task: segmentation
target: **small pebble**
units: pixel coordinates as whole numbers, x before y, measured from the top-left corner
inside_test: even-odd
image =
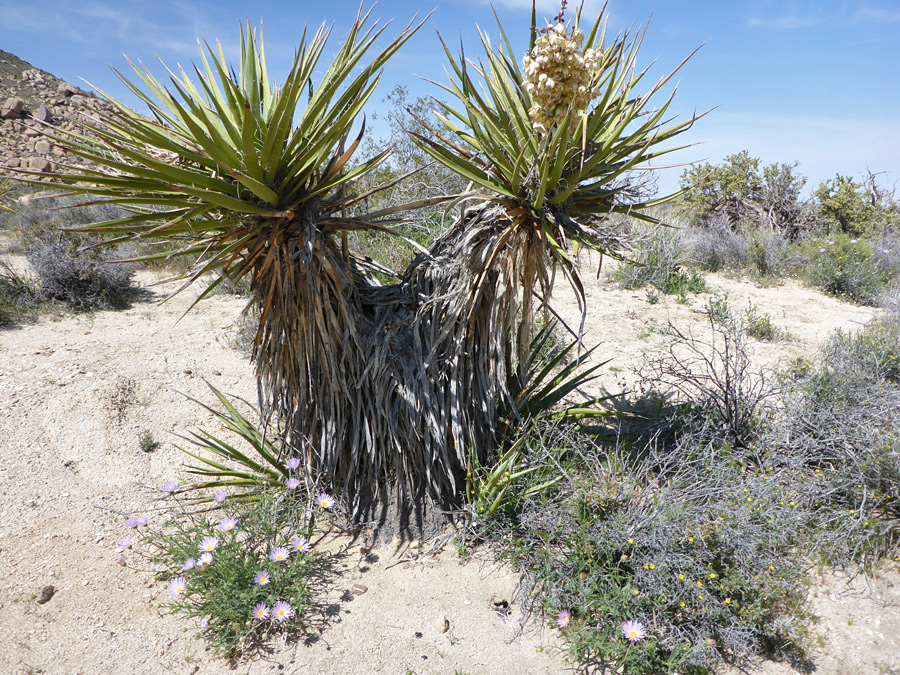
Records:
[[[368,591],[368,587],[362,584],[357,584],[352,585],[352,592],[357,595],[362,595]]]
[[[441,634],[445,633],[449,631],[450,625],[449,620],[445,617],[439,617],[433,621],[433,626],[436,631]]]
[[[38,604],[44,604],[48,602],[53,597],[55,593],[55,589],[53,585],[47,585],[42,588],[40,595],[37,600]]]

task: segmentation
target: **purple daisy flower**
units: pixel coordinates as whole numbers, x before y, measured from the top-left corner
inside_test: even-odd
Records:
[[[286,487],[291,490],[295,489],[299,487],[301,482],[299,479],[293,477],[286,480]]]
[[[293,457],[288,459],[286,463],[288,469],[295,470],[300,466],[301,462],[300,458]]]
[[[205,629],[208,627],[209,623],[209,619],[205,617],[200,621],[200,627],[201,629]]]
[[[182,567],[181,571],[185,572],[190,570],[197,566],[197,560],[194,558],[188,558],[184,563]]]
[[[629,640],[635,642],[643,639],[646,635],[645,627],[639,622],[635,620],[622,622],[622,630],[625,637]]]
[[[254,618],[260,621],[267,619],[270,615],[270,610],[265,604],[261,602],[254,606],[253,614]]]
[[[212,552],[217,548],[219,541],[218,537],[209,536],[211,537],[206,537],[199,543],[198,548],[201,552]]]
[[[269,559],[274,562],[278,562],[285,561],[289,557],[290,553],[288,549],[284,547],[277,547],[271,551],[269,555]]]
[[[284,601],[277,601],[272,609],[272,617],[279,622],[283,622],[292,616],[293,610],[290,605],[290,604]]]
[[[161,491],[167,493],[171,493],[175,492],[178,486],[177,482],[173,481],[167,481],[161,486]]]
[[[223,532],[227,532],[231,531],[235,527],[237,523],[237,519],[229,517],[221,520],[216,527],[219,531]]]
[[[143,526],[147,524],[148,520],[147,516],[140,516],[136,517],[132,517],[127,519],[125,523],[127,527],[132,528]]]
[[[223,491],[216,491],[213,496],[215,502],[219,503],[223,503],[228,495]]]
[[[570,613],[566,610],[562,610],[559,614],[557,620],[557,624],[560,629],[563,629],[567,628],[570,622]]]
[[[168,587],[168,591],[169,597],[173,599],[184,593],[186,586],[186,580],[182,577],[177,577],[171,581]]]
[[[133,543],[133,537],[126,537],[118,542],[117,547],[120,552],[132,547]]]
[[[196,569],[201,570],[201,571],[206,569],[212,561],[213,557],[211,552],[204,552],[197,561],[196,565]]]
[[[262,570],[255,575],[254,580],[255,583],[260,586],[263,586],[267,584],[272,580],[267,570]]]
[[[305,553],[311,550],[311,545],[309,541],[305,538],[301,536],[298,536],[291,541],[291,548],[297,552]]]
[[[334,497],[326,493],[319,493],[316,497],[316,502],[320,508],[328,510],[332,509],[334,507],[335,501]]]

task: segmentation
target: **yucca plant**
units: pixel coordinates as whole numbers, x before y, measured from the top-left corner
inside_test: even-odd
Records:
[[[666,113],[675,92],[657,108],[649,104],[687,60],[644,92],[636,91],[648,72],[636,70],[637,54],[643,38],[622,34],[607,42],[605,18],[602,11],[586,35],[580,30],[580,10],[571,26],[563,22],[563,12],[543,30],[535,29],[536,14],[533,10],[530,46],[521,68],[500,22],[500,50],[494,49],[486,33],[480,32],[486,60],[474,63],[461,52],[458,62],[444,43],[453,76],[449,84],[439,84],[453,103],[437,102],[436,113],[445,128],[428,136],[416,136],[426,153],[487,191],[485,197],[504,208],[510,231],[525,228],[534,229],[544,252],[578,287],[577,270],[566,250],[571,241],[602,251],[606,249],[604,236],[595,227],[606,215],[619,213],[650,222],[658,222],[647,210],[674,197],[643,199],[633,188],[634,171],[649,170],[649,161],[684,147],[667,147],[668,142],[689,128],[698,117],[667,126]]]
[[[215,270],[223,278],[250,277],[252,299],[260,317],[253,350],[263,417],[283,426],[283,443],[259,446],[260,461],[221,445],[217,454],[250,469],[246,476],[206,463],[210,480],[243,480],[258,473],[264,483],[279,480],[281,452],[305,455],[307,480],[336,489],[361,517],[372,498],[383,499],[393,479],[407,505],[428,490],[437,500],[458,502],[468,463],[488,464],[507,411],[525,406],[515,383],[526,382],[534,294],[548,299],[555,267],[580,291],[577,268],[566,250],[570,239],[604,250],[600,219],[613,212],[639,213],[650,203],[628,201],[627,172],[660,153],[651,149],[683,130],[689,123],[661,129],[663,111],[646,112],[647,101],[663,84],[633,98],[635,44],[628,50],[622,38],[602,50],[593,91],[602,93],[584,114],[537,126],[529,112],[534,103],[506,40],[504,52],[494,53],[485,37],[489,68],[473,67],[484,80],[491,97],[481,98],[465,64],[451,63],[461,83],[449,88],[463,108],[442,107],[446,130],[418,140],[429,154],[476,183],[483,199],[409,265],[397,285],[383,286],[366,273],[365,261],[348,249],[348,231],[386,228],[377,219],[404,209],[402,205],[355,217],[348,216],[370,193],[354,194],[354,181],[375,167],[385,154],[352,164],[362,131],[350,142],[350,129],[378,80],[378,70],[416,29],[411,26],[362,68],[361,60],[381,31],[363,28],[367,16],[358,16],[348,38],[319,82],[313,79],[328,33],[321,31],[307,44],[305,36],[283,85],[275,88],[268,79],[262,43],[247,26],[239,71],[229,70],[221,50],[205,49],[193,84],[186,73],[171,74],[171,92],[144,69],[135,68],[144,88],[123,79],[152,112],[149,119],[110,99],[116,109],[95,134],[62,138],[75,154],[100,166],[63,176],[73,189],[131,209],[131,216],[86,228],[126,238],[160,239],[178,244],[177,254],[199,256],[191,281]],[[587,43],[597,44],[596,26]]]
[[[667,126],[666,112],[673,96],[654,109],[649,103],[671,78],[674,71],[640,93],[636,92],[647,72],[635,69],[641,38],[623,34],[608,42],[602,12],[585,37],[578,28],[579,17],[568,27],[561,14],[545,31],[532,30],[530,49],[521,68],[501,25],[501,48],[495,51],[486,34],[481,33],[485,61],[456,60],[444,44],[451,71],[451,84],[440,85],[451,102],[435,101],[435,112],[443,128],[434,128],[419,118],[429,134],[412,134],[422,149],[438,162],[467,179],[481,192],[482,202],[468,211],[422,255],[412,262],[403,280],[430,300],[421,305],[414,330],[420,343],[432,346],[429,382],[439,383],[427,400],[438,399],[431,415],[445,417],[437,426],[450,431],[451,465],[465,462],[463,448],[475,446],[477,462],[497,442],[499,410],[528,406],[528,400],[516,394],[528,377],[529,347],[536,297],[548,301],[557,271],[571,284],[585,312],[584,293],[577,264],[569,252],[572,242],[615,255],[602,225],[612,213],[657,222],[646,210],[672,197],[645,200],[633,179],[635,170],[647,171],[649,161],[680,148],[664,145],[692,126],[695,118]]]
[[[369,14],[359,14],[329,66],[323,68],[323,55],[330,32],[321,28],[309,41],[304,33],[286,78],[277,87],[269,77],[262,38],[249,27],[241,31],[241,58],[237,71],[228,66],[221,47],[201,47],[201,63],[190,76],[182,69],[165,86],[145,68],[133,65],[138,82],[117,73],[128,89],[149,108],[150,118],[105,95],[113,108],[99,127],[78,135],[50,130],[46,132],[92,166],[56,176],[71,184],[71,192],[96,196],[97,200],[129,208],[129,216],[80,228],[118,238],[167,242],[166,250],[141,259],[184,256],[197,258],[189,282],[213,272],[218,275],[196,299],[202,299],[224,280],[250,279],[252,301],[260,316],[253,347],[263,415],[281,424],[290,446],[306,453],[308,475],[339,484],[351,493],[392,471],[391,457],[378,450],[365,411],[371,392],[361,384],[376,336],[371,335],[382,289],[366,274],[365,261],[347,248],[348,232],[387,229],[370,218],[349,216],[355,204],[372,193],[354,194],[354,182],[379,165],[387,151],[361,162],[353,160],[366,126],[357,122],[386,62],[421,25],[411,23],[378,54],[364,60],[385,28],[367,27]]]

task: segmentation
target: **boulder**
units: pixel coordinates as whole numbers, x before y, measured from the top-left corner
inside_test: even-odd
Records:
[[[8,98],[0,108],[0,118],[9,119],[19,117],[25,105],[24,99],[12,97],[14,98]]]
[[[37,69],[31,69],[22,72],[21,77],[24,80],[28,80],[37,83],[41,84],[45,82],[45,79],[42,72]]]
[[[32,114],[32,118],[36,120],[41,122],[48,123],[52,122],[51,115],[47,108],[44,104],[40,104],[39,109]]]
[[[52,172],[53,164],[48,159],[41,157],[33,157],[28,160],[28,168],[34,171],[45,173]]]
[[[63,96],[68,97],[72,96],[78,93],[78,89],[69,83],[65,82],[61,82],[57,88],[57,93]]]

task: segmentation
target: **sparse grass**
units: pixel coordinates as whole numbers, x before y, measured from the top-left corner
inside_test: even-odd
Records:
[[[148,453],[155,451],[159,446],[159,442],[155,440],[151,431],[147,429],[143,429],[139,435],[139,445],[141,452]]]
[[[751,303],[745,313],[745,325],[744,330],[746,334],[758,340],[767,341],[773,341],[778,339],[784,335],[784,332],[774,325],[769,314],[760,312],[757,306]]]

